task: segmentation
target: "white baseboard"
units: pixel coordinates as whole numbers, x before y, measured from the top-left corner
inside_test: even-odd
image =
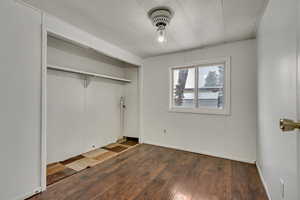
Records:
[[[260,167],[258,163],[256,161],[256,166],[258,170],[259,175],[264,187],[267,194],[269,200],[272,200],[270,195],[268,187],[263,175]]]
[[[169,145],[162,144],[146,141],[145,141],[142,143],[158,146],[165,147],[169,148],[176,149],[189,152],[201,154],[209,156],[221,158],[235,161],[247,163],[254,164],[257,162],[254,160],[247,159],[234,157],[222,155],[209,152],[203,151],[194,151],[189,149],[185,149],[180,147]]]
[[[32,196],[41,192],[43,190],[41,189],[43,188],[39,187],[37,188],[31,192],[30,192],[26,194],[21,195],[18,197],[14,198],[14,200],[23,200],[28,198]]]

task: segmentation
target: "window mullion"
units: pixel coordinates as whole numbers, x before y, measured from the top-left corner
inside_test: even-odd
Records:
[[[195,99],[194,103],[196,108],[198,108],[199,107],[198,102],[198,80],[199,82],[198,75],[198,67],[195,67],[195,94],[194,92],[195,96],[194,99]]]
[[[174,95],[175,97],[174,92],[174,85],[173,87],[174,83],[174,71],[172,68],[169,73],[170,73],[170,83],[171,83],[169,87],[170,92],[169,96],[170,100],[169,105],[170,103],[170,108],[173,108],[174,106]]]

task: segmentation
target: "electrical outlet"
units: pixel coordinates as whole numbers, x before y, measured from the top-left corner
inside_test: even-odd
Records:
[[[34,193],[37,194],[41,192],[40,190],[35,190]]]
[[[95,145],[92,145],[92,148],[95,148]]]
[[[281,196],[281,200],[284,200],[285,198],[285,184],[284,180],[280,178],[280,182]]]
[[[165,130],[164,128],[163,133],[166,134],[167,132],[166,128]]]

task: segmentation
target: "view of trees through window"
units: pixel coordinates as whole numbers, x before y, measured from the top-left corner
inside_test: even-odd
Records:
[[[173,105],[176,107],[194,107],[217,108],[222,109],[224,106],[224,72],[225,70],[224,65],[212,65],[208,66],[203,66],[199,67],[189,68],[173,69]],[[198,88],[197,93],[198,94],[197,101],[195,101],[195,87]],[[195,84],[196,72],[198,76],[198,84],[196,87]]]
[[[195,89],[195,68],[185,68],[183,69],[174,70],[173,73],[173,80],[174,96],[173,94],[174,100],[173,98],[175,107],[176,106],[189,107],[194,107],[194,103]]]

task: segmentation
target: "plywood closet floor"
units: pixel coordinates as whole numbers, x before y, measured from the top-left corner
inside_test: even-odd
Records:
[[[60,162],[49,164],[47,167],[47,186],[57,182],[63,179],[73,175],[85,169],[96,166],[96,165],[125,151],[137,145],[139,143],[136,141],[129,140],[121,143],[116,143],[110,144],[104,147],[93,150]]]

